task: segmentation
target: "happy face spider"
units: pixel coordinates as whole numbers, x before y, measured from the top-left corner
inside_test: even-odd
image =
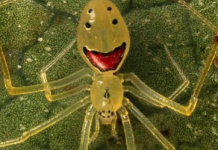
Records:
[[[21,137],[0,143],[0,147],[3,147],[23,142],[29,138],[66,117],[80,108],[85,106],[90,103],[84,120],[79,150],[88,149],[88,145],[97,137],[100,127],[100,123],[112,125],[112,135],[117,139],[116,127],[117,113],[121,118],[125,132],[127,149],[132,150],[136,149],[134,139],[133,133],[126,108],[137,117],[142,124],[149,130],[166,149],[175,149],[173,145],[164,138],[163,136],[143,114],[132,104],[128,98],[124,96],[124,92],[129,92],[137,97],[158,107],[167,107],[181,114],[189,116],[194,110],[196,106],[198,97],[218,46],[218,37],[216,36],[205,65],[195,87],[189,102],[188,106],[183,106],[173,101],[188,85],[188,81],[179,67],[169,52],[168,48],[163,44],[167,55],[169,59],[178,72],[181,77],[184,81],[168,98],[161,95],[149,87],[144,83],[133,73],[115,75],[122,65],[129,51],[130,43],[129,33],[126,25],[119,11],[113,3],[107,0],[91,0],[84,9],[81,16],[78,28],[77,37],[77,45],[81,56],[91,69],[85,68],[66,77],[55,81],[48,82],[46,72],[50,68],[75,44],[76,40],[72,41],[67,48],[62,51],[57,57],[41,70],[40,75],[43,84],[21,87],[13,87],[11,83],[11,78],[2,49],[0,49],[0,59],[4,75],[4,79],[5,87],[11,95],[16,95],[40,92],[44,91],[47,98],[50,102],[69,97],[84,91],[90,91],[90,96],[87,96],[75,103],[59,114],[51,118],[45,122],[23,133]],[[85,76],[92,77],[93,81],[91,85],[81,85],[68,91],[53,95],[50,90],[64,87]],[[199,18],[212,29],[217,33],[217,28],[183,1],[178,1]],[[94,133],[90,138],[90,133],[92,122],[95,115],[96,124]],[[133,86],[124,86],[122,82],[132,82]]]

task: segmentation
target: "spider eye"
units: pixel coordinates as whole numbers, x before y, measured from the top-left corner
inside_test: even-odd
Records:
[[[89,9],[88,12],[88,13],[92,13],[93,11],[93,9]]]
[[[118,22],[118,20],[117,19],[113,19],[112,24],[116,25]]]
[[[88,22],[86,22],[85,25],[86,28],[91,28],[91,24]]]
[[[108,7],[107,10],[110,11],[113,9],[110,7]]]

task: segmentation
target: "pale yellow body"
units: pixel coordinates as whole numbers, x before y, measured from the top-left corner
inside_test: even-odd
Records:
[[[10,74],[8,68],[2,48],[0,48],[0,60],[4,76],[4,83],[6,88],[11,95],[29,94],[39,92],[45,92],[46,97],[50,102],[69,97],[84,91],[90,91],[90,94],[74,104],[59,114],[23,133],[20,137],[3,142],[0,142],[0,147],[3,147],[24,142],[30,137],[51,126],[74,112],[80,108],[85,106],[89,103],[91,103],[88,107],[84,121],[79,150],[87,150],[89,145],[97,136],[100,129],[100,120],[102,124],[108,124],[112,126],[111,133],[117,139],[116,128],[117,113],[120,115],[123,125],[126,138],[127,150],[136,150],[133,133],[126,108],[149,130],[166,149],[173,150],[175,148],[154,126],[130,101],[129,99],[124,96],[124,92],[129,92],[141,99],[158,107],[167,107],[177,112],[187,116],[191,115],[195,108],[198,100],[199,95],[213,60],[218,49],[218,37],[217,33],[218,29],[198,12],[182,0],[177,0],[204,23],[213,30],[216,36],[204,66],[193,91],[188,105],[184,106],[174,101],[173,100],[188,86],[189,82],[169,52],[168,48],[164,44],[164,49],[170,61],[184,81],[168,98],[156,92],[144,83],[133,73],[114,75],[121,67],[129,51],[130,45],[130,39],[127,27],[119,11],[115,5],[108,0],[91,0],[86,6],[83,11],[79,23],[77,37],[77,45],[81,55],[84,60],[91,68],[84,68],[77,72],[61,79],[50,82],[47,81],[46,71],[54,65],[76,43],[75,38],[57,57],[41,70],[40,75],[42,84],[19,87],[12,86]],[[51,90],[60,88],[68,85],[85,76],[91,77],[93,81],[91,85],[84,84],[72,89],[56,94],[52,94]],[[95,131],[90,138],[91,124],[95,115]],[[6,5],[19,0],[9,0],[1,3],[0,6]],[[132,82],[131,86],[124,86],[122,82]]]

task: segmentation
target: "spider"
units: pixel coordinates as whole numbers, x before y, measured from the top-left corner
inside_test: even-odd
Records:
[[[97,138],[100,128],[100,123],[107,125],[111,125],[111,135],[117,138],[116,128],[117,114],[121,117],[126,138],[127,149],[132,150],[136,149],[133,133],[127,109],[145,126],[166,149],[176,149],[154,126],[132,103],[128,98],[124,96],[124,92],[128,92],[141,99],[158,107],[167,107],[183,115],[190,116],[194,110],[198,101],[198,97],[218,48],[218,39],[217,28],[198,12],[182,0],[176,0],[181,4],[208,26],[208,27],[214,31],[215,37],[214,41],[204,66],[193,91],[188,105],[184,106],[174,101],[173,100],[188,86],[189,82],[180,68],[169,52],[168,47],[164,44],[164,49],[171,63],[176,69],[184,82],[168,97],[163,96],[152,89],[140,80],[134,73],[120,74],[114,74],[119,70],[128,54],[130,46],[130,39],[128,29],[117,7],[110,0],[91,0],[85,7],[82,12],[78,27],[77,39],[73,39],[71,43],[47,65],[40,70],[40,76],[42,84],[18,87],[12,86],[10,74],[2,48],[0,48],[0,60],[4,76],[4,84],[9,94],[14,95],[19,95],[40,92],[45,92],[46,99],[51,102],[78,94],[83,91],[89,91],[90,95],[83,98],[55,116],[23,133],[20,137],[0,143],[0,147],[3,147],[21,143],[25,141],[30,137],[49,127],[68,116],[77,110],[89,104],[82,128],[82,132],[79,150],[88,149],[88,145]],[[84,68],[64,78],[48,82],[46,72],[69,51],[76,41],[81,56],[90,68]],[[51,90],[57,89],[68,85],[85,76],[91,77],[93,81],[91,85],[81,85],[73,89],[56,94],[52,94]],[[95,132],[90,137],[91,126],[95,115]],[[133,86],[124,86],[122,82],[131,82]],[[3,2],[2,5],[6,5],[17,0]]]

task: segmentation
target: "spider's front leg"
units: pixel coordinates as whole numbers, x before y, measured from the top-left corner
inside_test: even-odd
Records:
[[[57,89],[68,85],[82,77],[88,75],[92,77],[93,73],[90,68],[89,70],[88,68],[82,69],[79,71],[64,78],[49,82],[47,82],[46,71],[54,64],[72,47],[76,40],[73,40],[66,49],[65,49],[52,61],[45,67],[42,69],[40,75],[43,83],[41,84],[32,85],[28,86],[16,87],[13,86],[12,83],[9,70],[7,64],[2,48],[0,46],[0,62],[2,67],[3,73],[3,78],[5,86],[9,94],[13,95],[17,95],[33,93],[39,92],[46,91],[46,96],[48,100],[52,101],[63,98],[68,97],[80,92],[88,89],[89,85],[83,85],[68,91],[60,93],[61,94],[51,95],[51,94],[50,90]]]
[[[33,93],[44,91],[46,88],[44,84],[30,85],[31,86],[14,87],[12,84],[12,82],[10,74],[8,67],[3,51],[2,47],[0,45],[0,61],[2,69],[3,74],[3,78],[5,87],[10,95],[17,95]],[[59,81],[55,81],[57,82],[55,84],[59,83]],[[54,84],[54,83],[55,82],[51,83]],[[50,84],[49,82],[48,84]]]
[[[40,74],[41,79],[42,83],[46,86],[45,95],[48,101],[50,101],[50,102],[64,98],[75,95],[76,94],[86,90],[89,90],[89,85],[82,85],[68,91],[59,93],[59,94],[52,95],[51,91],[52,89],[56,89],[56,87],[62,87],[68,85],[73,82],[74,82],[82,77],[87,76],[93,77],[93,72],[91,69],[87,68],[82,69],[64,78],[64,80],[60,79],[58,84],[53,84],[51,87],[48,83],[46,72],[58,61],[66,54],[75,43],[76,41],[76,39],[75,39],[61,52],[47,65],[41,69]]]

